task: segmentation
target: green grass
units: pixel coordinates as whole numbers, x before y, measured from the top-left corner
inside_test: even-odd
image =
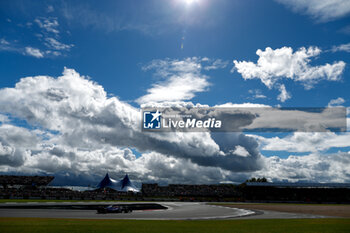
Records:
[[[13,232],[29,233],[34,232],[58,232],[56,233],[68,232],[72,233],[77,232],[91,233],[122,232],[130,233],[134,232],[139,233],[152,233],[177,232],[182,233],[186,232],[201,233],[217,233],[221,232],[240,233],[252,232],[257,233],[275,233],[273,232],[294,233],[304,232],[311,233],[322,233],[327,232],[331,233],[346,232],[350,232],[350,223],[349,219],[297,219],[279,220],[275,219],[257,220],[218,220],[196,221],[174,221],[118,220],[84,220],[62,219],[49,219],[27,218],[0,218],[0,233]]]

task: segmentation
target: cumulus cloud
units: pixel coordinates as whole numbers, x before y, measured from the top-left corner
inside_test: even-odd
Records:
[[[0,114],[0,173],[53,174],[56,178],[55,184],[78,184],[82,185],[95,184],[108,171],[113,178],[120,178],[127,172],[133,180],[144,182],[177,183],[216,183],[220,181],[240,182],[252,176],[264,176],[272,179],[307,180],[316,180],[321,168],[325,170],[318,181],[336,181],[348,174],[349,153],[340,153],[333,155],[313,155],[283,159],[275,157],[266,158],[260,154],[258,142],[268,148],[270,143],[274,150],[285,147],[284,137],[274,142],[259,137],[238,133],[144,133],[140,131],[141,117],[140,110],[114,97],[108,97],[103,87],[71,69],[65,69],[62,76],[55,78],[47,76],[24,77],[12,88],[0,88],[0,112],[5,114]],[[323,151],[322,145],[348,146],[349,139],[344,136],[335,136],[330,133],[327,138],[315,139],[319,141],[318,151]],[[287,139],[295,143],[295,148],[311,148],[313,143],[307,141],[307,135],[302,139]],[[253,107],[268,107],[265,105],[228,103],[220,106]],[[188,102],[179,102],[171,103],[161,102],[163,106],[170,105],[194,107],[199,106]],[[12,118],[24,119],[27,125],[19,127]],[[187,67],[178,66],[186,71],[193,69],[191,65]],[[136,156],[131,149],[137,150],[142,156]],[[333,141],[331,137],[341,137]],[[286,147],[293,151],[293,146]],[[300,145],[301,140],[306,145]],[[337,171],[331,170],[338,167]]]
[[[331,101],[328,103],[328,106],[338,106],[346,102],[345,101],[343,98],[339,97],[336,99],[329,100]]]
[[[249,156],[249,152],[243,147],[239,145],[237,146],[236,146],[233,152],[234,153],[236,154],[244,157]]]
[[[30,155],[30,150],[36,150],[37,148],[36,146],[39,141],[36,133],[28,130],[24,128],[2,123],[0,126],[0,165],[6,165],[14,167],[18,167],[24,164]]]
[[[154,84],[147,90],[147,94],[137,99],[136,102],[140,104],[145,104],[151,102],[161,102],[190,100],[194,97],[196,93],[206,91],[210,85],[208,81],[208,76],[202,73],[202,70],[209,70],[223,68],[227,65],[221,60],[211,60],[207,58],[202,58],[193,57],[191,58],[187,58],[183,60],[173,60],[169,59],[161,60],[155,60],[143,67],[143,71],[154,70],[157,77],[161,78],[161,80]]]
[[[273,181],[283,181],[296,182],[300,181],[311,182],[327,182],[331,183],[333,182],[337,183],[350,182],[350,154],[345,152],[342,152],[334,154],[323,154],[315,153],[304,156],[296,156],[294,155],[288,156],[285,160],[277,156],[265,157],[264,158],[266,166],[261,170],[251,176],[259,177],[263,176],[269,178]]]
[[[141,114],[140,109],[135,108],[115,97],[108,97],[103,87],[83,76],[71,69],[65,69],[62,76],[55,78],[47,76],[39,76],[22,78],[14,88],[5,88],[0,90],[0,112],[25,120],[29,127],[25,128],[16,127],[22,131],[10,130],[16,135],[27,135],[27,137],[15,139],[15,135],[1,134],[1,145],[2,156],[0,164],[0,171],[5,172],[13,171],[20,172],[53,174],[61,180],[80,179],[82,174],[86,175],[86,179],[94,179],[91,174],[102,174],[108,171],[115,175],[127,172],[141,180],[150,179],[158,174],[152,168],[162,165],[164,170],[171,172],[163,179],[176,180],[171,174],[182,164],[187,164],[188,168],[175,172],[182,175],[178,181],[188,178],[192,171],[198,168],[202,172],[203,178],[197,181],[205,179],[209,182],[216,177],[225,178],[228,173],[253,171],[261,169],[261,155],[257,149],[258,145],[254,139],[241,133],[226,134],[194,133],[141,133]],[[242,147],[239,151],[246,150],[250,155],[244,156],[233,151],[238,146]],[[129,148],[134,148],[144,155],[137,158]],[[179,65],[179,69],[187,71],[193,69],[190,65],[186,67]]]
[[[256,53],[259,57],[257,64],[249,61],[239,61],[235,60],[233,61],[235,68],[242,76],[245,80],[252,79],[260,79],[268,88],[272,88],[279,81],[285,78],[300,82],[308,89],[312,88],[315,84],[322,80],[335,81],[339,81],[345,67],[345,62],[341,61],[337,61],[332,64],[327,63],[319,66],[310,66],[311,59],[318,56],[322,51],[316,47],[310,47],[307,49],[303,47],[293,53],[292,47],[283,47],[275,50],[269,47],[268,47],[263,51],[258,49]]]
[[[350,15],[350,2],[346,0],[321,0],[323,1],[315,0],[275,0],[281,3],[292,9],[293,11],[308,15],[320,22],[326,22],[338,19]]]
[[[284,102],[289,99],[291,98],[291,94],[287,92],[287,91],[284,84],[282,84],[282,86],[281,84],[279,88],[280,92],[280,93],[277,98],[279,101]]]

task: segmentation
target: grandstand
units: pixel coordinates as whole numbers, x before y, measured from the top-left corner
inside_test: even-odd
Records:
[[[346,183],[280,183],[258,182],[248,182],[241,185],[241,189],[243,194],[244,199],[254,202],[288,202],[333,203],[350,203],[350,184]]]
[[[238,197],[240,194],[235,187],[237,186],[232,184],[208,185],[197,185],[175,184],[171,184],[167,186],[160,186],[156,184],[142,184],[142,192],[144,196],[148,197],[155,196],[178,197]]]
[[[77,191],[66,188],[54,186],[47,186],[54,178],[53,176],[18,176],[0,175],[0,199],[44,199],[67,200],[136,200],[141,197],[141,193],[135,193],[129,190],[133,186],[127,175],[120,183],[123,190],[116,190],[113,185],[120,184],[114,182],[105,184],[105,186],[100,186],[95,190],[81,191]],[[108,187],[110,184],[112,188]]]
[[[46,186],[55,178],[52,176],[24,176],[4,175],[0,175],[0,183],[4,188],[6,187],[19,186]]]
[[[350,184],[342,183],[281,183],[259,182],[246,182],[239,185],[228,184],[212,185],[190,185],[174,184],[166,186],[160,186],[157,184],[142,184],[142,193],[144,197],[170,197],[177,198],[181,200],[228,201],[268,202],[289,202],[312,203],[350,203]]]
[[[245,184],[248,186],[264,186],[268,187],[291,188],[345,188],[350,189],[350,184],[348,183],[304,183],[298,182],[294,183],[282,182],[246,182]]]
[[[61,187],[47,186],[55,178],[52,176],[0,176],[0,199],[49,199],[72,200],[162,200],[185,201],[236,201],[259,202],[289,202],[312,203],[350,203],[350,184],[338,183],[281,183],[259,182],[246,182],[239,185],[229,184],[208,185],[172,184],[165,186],[161,186],[156,183],[147,184],[143,182],[141,192],[135,192],[135,187],[129,179],[127,175],[119,182],[109,178],[107,173],[95,190],[77,191]]]

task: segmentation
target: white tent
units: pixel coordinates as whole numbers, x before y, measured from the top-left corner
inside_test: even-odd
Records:
[[[118,181],[115,180],[110,178],[108,174],[107,172],[105,176],[97,186],[99,188],[106,188],[106,187],[119,191],[126,192],[130,191],[135,192],[140,192],[140,190],[133,185],[129,178],[127,174],[125,176],[122,180]]]

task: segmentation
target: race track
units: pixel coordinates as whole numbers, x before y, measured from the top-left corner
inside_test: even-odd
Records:
[[[0,205],[0,217],[22,217],[55,218],[89,219],[125,219],[160,220],[195,220],[214,219],[257,218],[261,219],[268,218],[318,218],[323,217],[316,215],[285,213],[270,211],[255,211],[211,205],[207,205],[206,203],[186,202],[162,202],[158,203],[168,208],[165,210],[143,210],[133,211],[132,213],[106,214],[97,214],[97,210],[83,210],[61,209],[42,209],[28,208],[28,206],[32,206],[39,205],[39,203],[6,203]],[[92,203],[81,202],[83,203],[74,203],[74,205],[87,205]],[[54,203],[56,205],[72,205],[72,203]],[[26,208],[9,208],[17,205],[19,207],[25,205]],[[52,203],[43,203],[46,205],[54,204]],[[117,202],[113,202],[113,204],[118,204]],[[119,204],[126,204],[124,202]],[[102,203],[96,203],[97,205]]]

